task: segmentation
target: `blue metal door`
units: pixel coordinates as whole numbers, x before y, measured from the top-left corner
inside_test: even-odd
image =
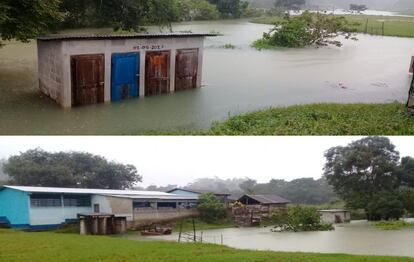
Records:
[[[138,97],[139,91],[139,83],[140,61],[140,57],[139,53],[126,53],[122,54],[112,54],[112,80],[111,93],[112,101],[118,101],[129,98]]]

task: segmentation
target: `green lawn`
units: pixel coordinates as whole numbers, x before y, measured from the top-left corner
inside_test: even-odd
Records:
[[[135,241],[111,237],[82,236],[73,234],[43,233],[28,233],[9,230],[0,230],[0,261],[35,261],[43,262],[52,261],[134,261],[144,262],[165,261],[213,261],[217,262],[238,261],[263,261],[294,262],[311,261],[325,262],[329,261],[336,262],[375,262],[414,261],[412,258],[394,257],[355,256],[335,254],[261,252],[257,251],[243,251],[216,245],[198,244],[180,244],[171,242]]]
[[[371,33],[377,35],[382,35],[382,22],[384,22],[384,35],[389,36],[410,37],[414,37],[414,17],[402,17],[380,16],[356,15],[343,15],[351,22],[356,22],[360,24],[357,28],[358,32],[365,33],[367,27],[367,33]],[[251,19],[251,22],[255,23],[272,24],[277,21],[280,21],[281,17],[260,17]],[[366,25],[368,20],[368,27]]]

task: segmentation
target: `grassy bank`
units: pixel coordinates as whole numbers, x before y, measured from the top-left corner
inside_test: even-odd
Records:
[[[414,228],[414,223],[410,223],[400,220],[398,221],[382,221],[374,223],[373,224],[376,228],[384,230],[397,230],[405,228]]]
[[[360,24],[357,28],[358,32],[365,33],[365,32],[376,35],[382,35],[382,24],[384,21],[384,35],[387,36],[410,37],[414,37],[414,18],[412,17],[373,16],[363,15],[343,15],[351,22],[355,22]],[[281,19],[280,17],[260,17],[258,18],[254,18],[249,21],[253,22],[253,23],[272,24]]]
[[[195,219],[195,226],[197,231],[200,231],[214,229],[229,228],[234,227],[234,222],[231,220],[225,220],[217,222],[218,223],[211,224],[204,222],[198,219]],[[193,226],[191,218],[183,221],[182,227],[182,231],[184,232],[188,232],[193,230]],[[175,232],[179,232],[180,228],[180,223],[178,223],[174,226],[173,231]]]
[[[0,261],[6,261],[10,262],[17,261],[98,261],[224,261],[278,261],[282,262],[307,261],[327,261],[346,262],[351,261],[355,262],[362,261],[366,262],[375,261],[383,262],[400,261],[414,261],[414,259],[398,257],[353,256],[349,255],[334,254],[263,252],[238,250],[222,246],[201,244],[181,244],[170,242],[161,242],[145,241],[141,242],[109,237],[82,236],[70,234],[44,233],[30,233],[18,232],[10,230],[0,230],[0,244],[1,248],[0,257]]]
[[[284,108],[277,108],[260,111],[232,117],[228,120],[224,122],[214,124],[208,132],[209,135],[414,135],[414,118],[407,113],[403,104],[397,103],[391,103],[389,104],[320,104],[293,106]]]

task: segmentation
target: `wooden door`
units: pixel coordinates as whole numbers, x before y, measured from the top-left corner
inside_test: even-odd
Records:
[[[165,93],[169,93],[170,87],[170,53],[171,52],[167,51],[147,52],[146,57],[145,83],[145,95],[148,96],[156,95]]]
[[[175,87],[175,91],[197,88],[198,59],[198,49],[186,49],[184,50],[177,50],[176,61],[176,66]]]
[[[94,54],[92,55],[80,55],[71,57],[72,86],[72,105],[77,106],[101,103],[105,102],[104,101],[104,54]]]

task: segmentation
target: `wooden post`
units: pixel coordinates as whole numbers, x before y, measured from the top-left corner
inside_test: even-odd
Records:
[[[196,232],[195,225],[195,221],[196,220],[192,219],[193,228],[194,238],[194,242],[196,242]]]
[[[221,234],[221,245],[223,245],[223,234]]]
[[[384,32],[385,26],[385,22],[382,22],[382,34],[384,37],[385,34],[385,30]]]
[[[368,33],[368,23],[369,21],[367,17],[365,29],[365,33]]]
[[[203,240],[203,232],[201,231],[200,241],[202,244]]]
[[[183,223],[183,220],[181,220],[180,227],[179,235],[178,242],[182,241],[181,240],[182,230]]]

